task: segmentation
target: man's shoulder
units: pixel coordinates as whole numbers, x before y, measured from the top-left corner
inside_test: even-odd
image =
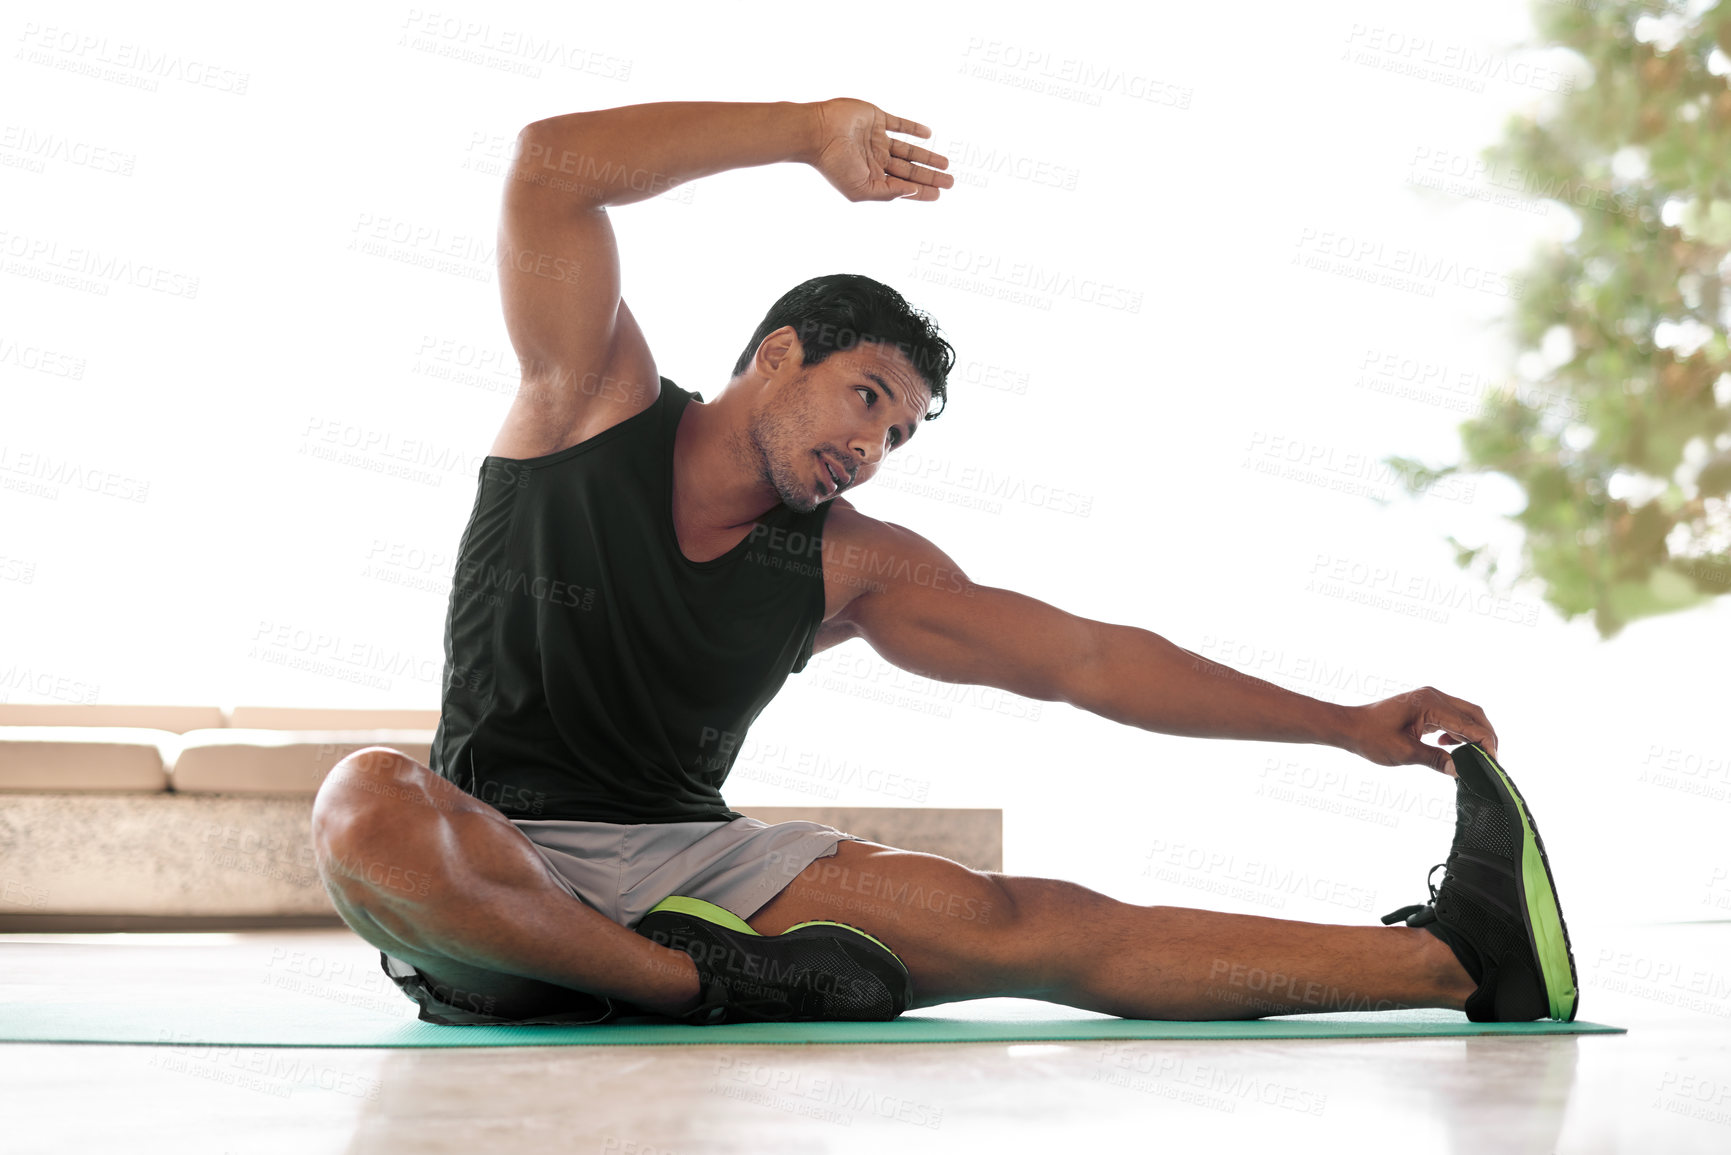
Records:
[[[831,544],[851,544],[863,548],[937,551],[937,547],[912,529],[894,522],[874,517],[861,511],[845,498],[839,496],[831,499],[832,508],[825,523],[824,540]]]
[[[891,524],[863,513],[844,497],[837,496],[831,499],[829,513],[824,522],[824,541],[831,545],[862,544],[882,538],[886,530],[893,528]]]
[[[941,572],[946,582],[965,583],[967,578],[941,548],[913,529],[863,513],[844,498],[837,497],[825,524],[823,553],[826,579],[842,584],[859,593],[881,593],[897,585],[922,585],[932,583]]]

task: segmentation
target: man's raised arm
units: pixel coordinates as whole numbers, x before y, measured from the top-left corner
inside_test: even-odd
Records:
[[[661,102],[574,113],[533,122],[521,131],[513,179],[564,194],[569,205],[591,208],[645,200],[686,182],[731,169],[811,159],[818,129],[817,104],[792,103]]]
[[[644,336],[621,296],[620,259],[607,207],[646,199],[694,179],[730,169],[790,161],[810,164],[849,200],[936,199],[940,189],[953,186],[945,158],[887,134],[931,135],[930,129],[849,97],[810,103],[664,102],[574,113],[533,122],[520,131],[505,188],[498,244],[500,287],[506,327],[523,370],[522,384],[492,452],[503,457],[532,457],[555,451],[648,406],[658,390],[658,372]]]
[[[498,267],[504,320],[522,371],[521,385],[491,452],[502,457],[529,458],[557,451],[645,408],[657,396],[659,373],[645,336],[623,299],[619,251],[606,205],[645,199],[690,179],[729,168],[803,157],[815,119],[807,106],[789,104],[662,103],[574,113],[532,123],[521,129],[505,187],[498,241]]]

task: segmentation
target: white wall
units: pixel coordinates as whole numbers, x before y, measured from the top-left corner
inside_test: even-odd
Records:
[[[769,302],[807,276],[853,270],[889,281],[935,315],[961,355],[949,411],[855,502],[936,540],[974,576],[1107,621],[1133,623],[1306,694],[1354,704],[1427,683],[1482,704],[1542,825],[1572,918],[1711,918],[1731,905],[1721,830],[1731,812],[1731,745],[1721,729],[1725,608],[1638,624],[1609,644],[1520,591],[1496,604],[1452,564],[1443,534],[1510,546],[1519,493],[1491,479],[1412,502],[1376,463],[1388,452],[1443,458],[1479,391],[1511,381],[1509,280],[1538,237],[1567,234],[1569,217],[1471,169],[1510,111],[1552,99],[1569,62],[1515,46],[1531,32],[1518,5],[1391,7],[1360,3],[1165,6],[1126,25],[1128,6],[718,5],[508,5],[306,4],[290,9],[27,3],[6,19],[0,273],[0,696],[6,699],[436,706],[449,566],[512,381],[490,260],[504,148],[523,122],[567,111],[657,100],[862,98],[931,125],[960,182],[936,204],[848,205],[809,169],[735,171],[615,213],[630,300],[668,377],[712,397]],[[930,685],[892,670],[856,641],[818,658],[761,717],[732,783],[731,801],[1004,806],[1011,870],[1070,876],[1125,898],[1356,923],[1423,896],[1423,872],[1448,852],[1453,785],[1424,768],[1379,769],[1332,748],[1179,739],[1116,726],[1071,709]],[[998,297],[1021,264],[1061,283],[1028,303]],[[558,52],[521,72],[529,36]],[[347,441],[367,446],[338,462],[316,452]],[[413,239],[364,246],[375,229]]]

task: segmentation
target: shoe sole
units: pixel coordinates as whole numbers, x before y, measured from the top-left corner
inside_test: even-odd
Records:
[[[1507,773],[1482,748],[1470,743],[1458,747],[1453,754],[1459,772],[1461,761],[1483,763],[1477,767],[1502,796],[1505,805],[1512,801],[1521,820],[1522,848],[1520,870],[1522,915],[1530,944],[1539,963],[1552,1019],[1571,1022],[1576,1018],[1579,1000],[1574,959],[1542,839],[1519,791]]]
[[[725,929],[756,937],[764,937],[738,916],[727,910],[709,902],[685,896],[674,895],[663,900],[650,909],[644,917],[661,911],[671,911],[694,917],[717,925]],[[826,920],[809,920],[789,927],[783,933],[790,933],[805,927],[818,926],[838,927],[852,932],[873,943],[888,953],[905,972],[905,965],[891,948],[865,931],[848,924]]]

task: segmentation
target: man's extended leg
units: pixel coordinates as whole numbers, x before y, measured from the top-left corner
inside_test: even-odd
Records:
[[[314,845],[325,886],[343,919],[369,944],[416,967],[443,1001],[507,1018],[530,1017],[558,1008],[573,990],[617,998],[656,1012],[675,1014],[696,1004],[700,987],[690,957],[641,937],[567,894],[529,840],[499,812],[397,751],[377,746],[352,753],[332,770],[315,799],[312,822]]]
[[[1447,945],[1427,931],[1402,927],[1351,927],[1170,907],[1128,905],[1072,882],[973,871],[945,858],[868,843],[844,842],[833,856],[814,861],[747,922],[761,934],[775,934],[805,920],[825,919],[853,924],[886,942],[912,974],[916,1006],[976,997],[1011,996],[1038,998],[1125,1017],[1171,1019],[1225,1019],[1350,1009],[1461,1008],[1476,987]]]
[[[975,872],[941,857],[846,841],[833,856],[812,863],[748,921],[760,933],[776,934],[799,922],[822,918],[860,926],[894,949],[912,973],[917,1005],[998,994],[1036,997],[1129,1017],[1224,1018],[1369,1006],[1460,1006],[1473,987],[1445,945],[1420,929],[1327,926],[1178,908],[1131,906],[1070,882]],[[339,762],[314,800],[313,833],[322,876],[340,914],[362,939],[421,970],[445,1000],[510,1018],[543,1013],[569,990],[608,996],[673,1015],[697,1003],[699,981],[690,957],[629,931],[564,892],[535,848],[504,816],[395,750],[369,747]]]

